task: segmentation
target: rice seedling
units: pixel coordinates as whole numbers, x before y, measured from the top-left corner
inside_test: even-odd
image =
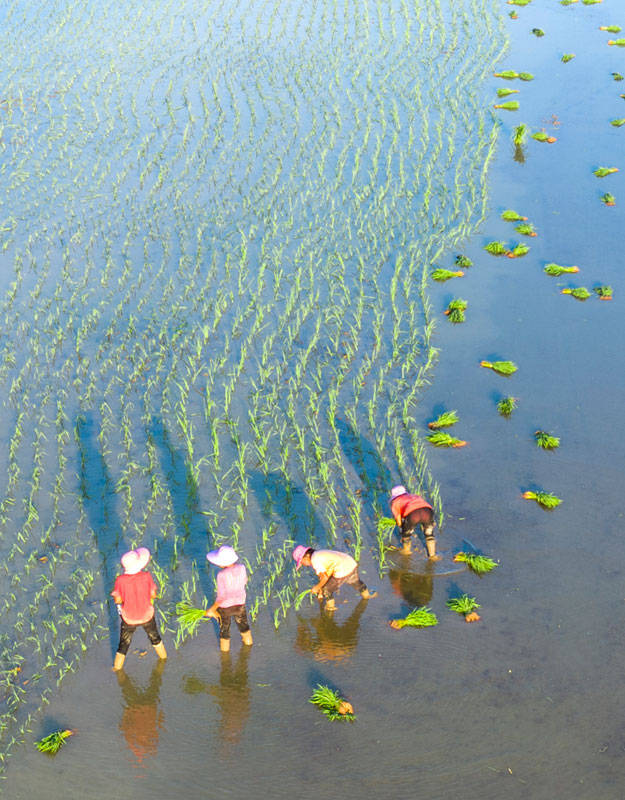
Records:
[[[620,127],[624,125],[625,125],[625,118],[618,118],[611,120],[610,123],[613,127]]]
[[[615,197],[612,194],[608,193],[604,193],[601,197],[601,201],[607,206],[612,207],[616,205]]]
[[[465,563],[469,569],[478,575],[482,575],[492,571],[499,564],[489,557],[470,552],[459,552],[454,557],[454,562]]]
[[[599,30],[612,33],[618,33],[621,31],[621,27],[617,25],[611,25],[607,26],[599,26]]]
[[[459,271],[453,271],[441,268],[437,268],[431,272],[432,279],[438,282],[444,282],[452,278],[457,277],[463,277],[465,272]]]
[[[560,4],[564,6],[572,5],[573,4],[579,1],[577,0],[560,0]]]
[[[48,753],[52,755],[57,753],[64,743],[67,738],[74,734],[74,731],[67,729],[65,730],[58,730],[51,733],[35,743],[35,745],[39,751]]]
[[[454,411],[446,411],[441,413],[435,420],[428,423],[428,428],[434,430],[455,425],[459,420],[458,412]]]
[[[619,171],[616,167],[600,167],[594,170],[594,175],[599,178],[602,178]]]
[[[422,628],[434,626],[438,624],[438,620],[435,614],[427,607],[423,606],[412,610],[405,618],[392,620],[388,623],[391,627],[398,630],[404,627],[411,627]]]
[[[512,5],[514,5],[524,7],[530,4],[532,0],[506,0],[507,4]]]
[[[521,145],[525,141],[527,134],[528,130],[528,126],[523,123],[514,128],[513,131],[512,142],[517,146]],[[514,212],[504,212],[504,214],[510,213],[514,215]],[[507,219],[506,216],[502,218]]]
[[[515,20],[516,20],[519,18],[518,14],[515,10],[511,10],[509,13],[509,15],[510,19]]]
[[[466,256],[461,254],[457,254],[455,258],[455,262],[454,262],[456,266],[462,269],[469,268],[473,266],[473,262]]]
[[[575,266],[571,266],[567,267],[553,263],[548,263],[544,268],[544,272],[551,276],[557,277],[563,274],[575,273],[579,273],[579,267]]]
[[[449,303],[447,308],[444,313],[448,318],[450,322],[457,324],[465,321],[465,315],[464,313],[467,307],[467,301],[459,298],[456,298]]]
[[[492,370],[498,374],[505,376],[509,376],[515,373],[518,368],[514,362],[508,361],[497,361],[493,362],[482,360],[479,366]]]
[[[612,72],[611,74],[613,78],[614,81],[618,82],[624,80],[624,76],[620,73],[616,72]]]
[[[346,721],[353,722],[356,718],[351,703],[342,698],[336,690],[333,690],[326,686],[318,684],[310,698],[309,702],[317,706],[328,719],[332,721]]]
[[[500,400],[497,404],[497,409],[500,415],[506,417],[510,417],[517,404],[517,399],[513,397],[505,397]]]
[[[576,287],[572,288],[563,288],[560,293],[570,295],[578,300],[583,301],[591,297],[591,292],[585,287]]]
[[[601,286],[594,287],[593,290],[598,296],[600,300],[612,300],[613,292],[612,287],[608,285],[599,285]]]
[[[515,226],[515,231],[520,234],[531,237],[536,237],[537,235],[533,225],[530,223],[523,223]]]
[[[504,221],[509,221],[514,222],[518,221],[521,222],[529,220],[526,216],[523,216],[512,210],[505,210],[501,216]]]
[[[505,88],[497,88],[496,92],[498,97],[503,98],[515,93],[519,93],[520,91],[519,89]]]
[[[521,257],[525,255],[530,251],[530,246],[523,244],[518,244],[505,254],[509,258],[517,258]]]
[[[445,432],[439,431],[435,431],[434,433],[430,434],[425,437],[434,447],[447,447],[458,448],[466,446],[467,442],[453,437]]]
[[[535,432],[536,445],[540,448],[548,450],[552,450],[558,448],[560,444],[560,439],[541,430]]]
[[[525,499],[529,499],[533,500],[542,507],[549,510],[555,508],[561,504],[562,500],[552,493],[541,491],[534,491],[528,490],[521,495]]]
[[[493,105],[493,108],[511,111],[517,111],[520,107],[520,103],[515,100],[510,101],[506,101],[502,103],[496,104]]]
[[[176,604],[176,612],[178,627],[181,635],[185,637],[194,635],[200,622],[207,619],[206,614],[206,608],[197,608],[192,606],[186,601],[181,601]]]
[[[505,70],[498,73],[494,73],[494,77],[509,80],[517,79],[519,77],[519,73],[515,71],[511,70]]]
[[[509,251],[502,241],[492,241],[486,244],[483,249],[493,255],[503,255]]]
[[[566,53],[561,56],[561,60],[563,63],[567,63],[575,58],[575,54],[570,53]]]
[[[462,594],[462,595],[448,599],[446,605],[453,611],[464,616],[465,618],[465,622],[469,623],[480,620],[480,616],[476,613],[475,609],[480,608],[480,604],[477,602],[475,597],[471,597],[466,594]]]
[[[539,131],[532,134],[532,138],[542,143],[555,143],[557,140],[557,138],[549,135],[544,131]]]
[[[587,5],[592,5],[601,3],[604,0],[582,0],[582,4]]]

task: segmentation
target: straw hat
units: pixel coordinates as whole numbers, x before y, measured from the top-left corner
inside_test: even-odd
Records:
[[[226,567],[232,565],[238,560],[238,556],[233,548],[227,545],[223,545],[218,550],[210,551],[206,556],[207,560],[214,565],[221,567]]]
[[[305,554],[309,549],[309,548],[303,545],[297,545],[292,552],[292,556],[296,563],[296,569],[299,569],[301,565],[301,562]]]
[[[139,573],[147,564],[149,562],[151,555],[149,549],[144,547],[141,547],[123,554],[121,558],[121,563],[125,573],[130,575]]]
[[[391,489],[390,500],[392,501],[397,497],[407,493],[406,488],[402,485],[396,485]]]

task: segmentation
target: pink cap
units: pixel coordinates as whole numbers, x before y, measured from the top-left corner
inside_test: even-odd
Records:
[[[297,545],[292,552],[292,556],[296,563],[296,569],[300,569],[302,559],[309,548],[303,545]]]
[[[390,500],[392,501],[397,497],[407,493],[406,488],[402,485],[396,485],[391,489]]]
[[[134,550],[126,552],[121,558],[121,563],[125,573],[130,575],[138,573],[146,566],[150,559],[151,555],[149,549],[141,547]]]

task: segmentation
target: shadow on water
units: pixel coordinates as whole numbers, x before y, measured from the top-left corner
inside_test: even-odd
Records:
[[[297,614],[297,631],[294,646],[295,650],[303,654],[311,654],[317,661],[344,661],[352,656],[357,646],[361,618],[368,604],[366,600],[361,600],[347,618],[339,624],[336,619],[336,612],[331,613],[321,610],[320,615],[309,618]]]
[[[163,712],[159,709],[160,692],[165,661],[159,658],[153,666],[148,685],[145,689],[139,688],[135,682],[121,669],[117,674],[118,682],[122,692],[123,706],[123,713],[119,724],[119,728],[125,739],[129,749],[134,756],[136,767],[145,767],[144,760],[157,755],[160,730],[163,726]]]
[[[97,440],[98,433],[92,413],[77,415],[75,422],[75,428],[79,449],[79,458],[78,473],[80,481],[79,489],[91,528],[94,533],[95,543],[100,555],[104,596],[107,600],[107,610],[110,646],[112,655],[116,651],[119,637],[119,620],[117,611],[110,595],[116,576],[119,555],[127,548],[121,532],[121,525],[115,509],[116,504],[114,486]]]
[[[375,508],[376,503],[383,508],[390,487],[391,475],[376,447],[356,430],[347,421],[335,416],[335,422],[339,435],[339,440],[344,454],[367,490],[368,500],[372,511],[379,511],[381,508]]]

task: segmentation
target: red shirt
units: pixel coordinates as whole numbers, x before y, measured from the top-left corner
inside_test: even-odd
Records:
[[[156,587],[150,573],[142,571],[135,574],[123,574],[117,577],[112,594],[116,603],[121,603],[121,616],[128,625],[139,625],[149,621],[154,615],[154,608],[151,601],[156,595]]]
[[[404,519],[413,511],[423,508],[427,508],[433,510],[433,507],[428,503],[419,495],[414,495],[405,493],[395,498],[391,503],[391,511],[396,521],[399,519],[398,525]]]

